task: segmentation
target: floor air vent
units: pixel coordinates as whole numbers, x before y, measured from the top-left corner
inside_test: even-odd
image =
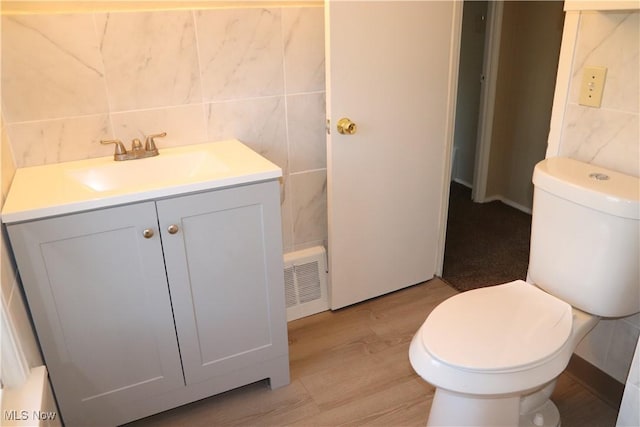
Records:
[[[326,279],[326,253],[324,247],[319,246],[307,249],[284,254],[284,268],[287,321],[293,320],[323,311],[329,310]]]

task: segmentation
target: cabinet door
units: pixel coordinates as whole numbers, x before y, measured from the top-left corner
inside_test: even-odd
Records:
[[[187,385],[279,356],[286,355],[288,351],[284,297],[279,191],[278,181],[264,183],[180,197],[157,202],[158,214],[179,342]],[[178,226],[178,231],[173,234],[167,232],[172,225]]]
[[[9,232],[38,336],[63,418],[67,425],[114,425],[127,419],[126,413],[137,399],[184,386],[173,320],[154,203],[150,202],[66,216],[9,226]],[[144,238],[142,231],[148,228],[155,232],[151,238]]]

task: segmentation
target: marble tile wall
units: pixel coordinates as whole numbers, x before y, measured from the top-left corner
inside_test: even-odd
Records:
[[[324,13],[322,7],[268,8],[28,15],[4,16],[2,20],[2,105],[9,143],[17,168],[110,155],[114,148],[98,144],[100,139],[121,139],[128,145],[133,138],[164,131],[168,137],[157,141],[160,148],[236,137],[281,167],[285,173],[282,183],[283,233],[285,252],[325,243],[327,237],[324,68]]]
[[[569,97],[565,112],[559,155],[574,158],[635,176],[640,176],[640,11],[623,12],[581,12],[578,32],[574,53],[574,67],[569,89]],[[615,320],[602,320],[577,348],[576,353],[622,383],[626,381],[640,332],[640,314],[621,319]],[[578,105],[579,92],[583,68],[590,65],[603,66],[608,68],[601,109]]]
[[[566,109],[560,151],[560,155],[574,158],[640,177],[640,50],[640,12],[581,12],[579,31],[575,48],[573,70],[569,91],[569,101]],[[579,94],[584,66],[603,66],[608,68],[601,109],[578,105]]]

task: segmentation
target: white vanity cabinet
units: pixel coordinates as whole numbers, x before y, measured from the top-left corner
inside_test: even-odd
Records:
[[[123,423],[268,377],[272,388],[287,384],[289,378],[278,180],[264,182],[155,200],[7,225],[8,230],[38,336],[62,416],[67,426],[114,425]]]

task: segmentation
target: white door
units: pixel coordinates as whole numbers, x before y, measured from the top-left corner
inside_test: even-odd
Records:
[[[462,2],[400,1],[330,1],[326,4],[327,70],[327,108],[331,131],[328,137],[328,185],[329,263],[331,308],[335,309],[430,279],[441,270],[444,245],[448,180],[452,139],[462,8]],[[354,134],[340,134],[336,128],[339,118],[348,117],[358,126]]]

